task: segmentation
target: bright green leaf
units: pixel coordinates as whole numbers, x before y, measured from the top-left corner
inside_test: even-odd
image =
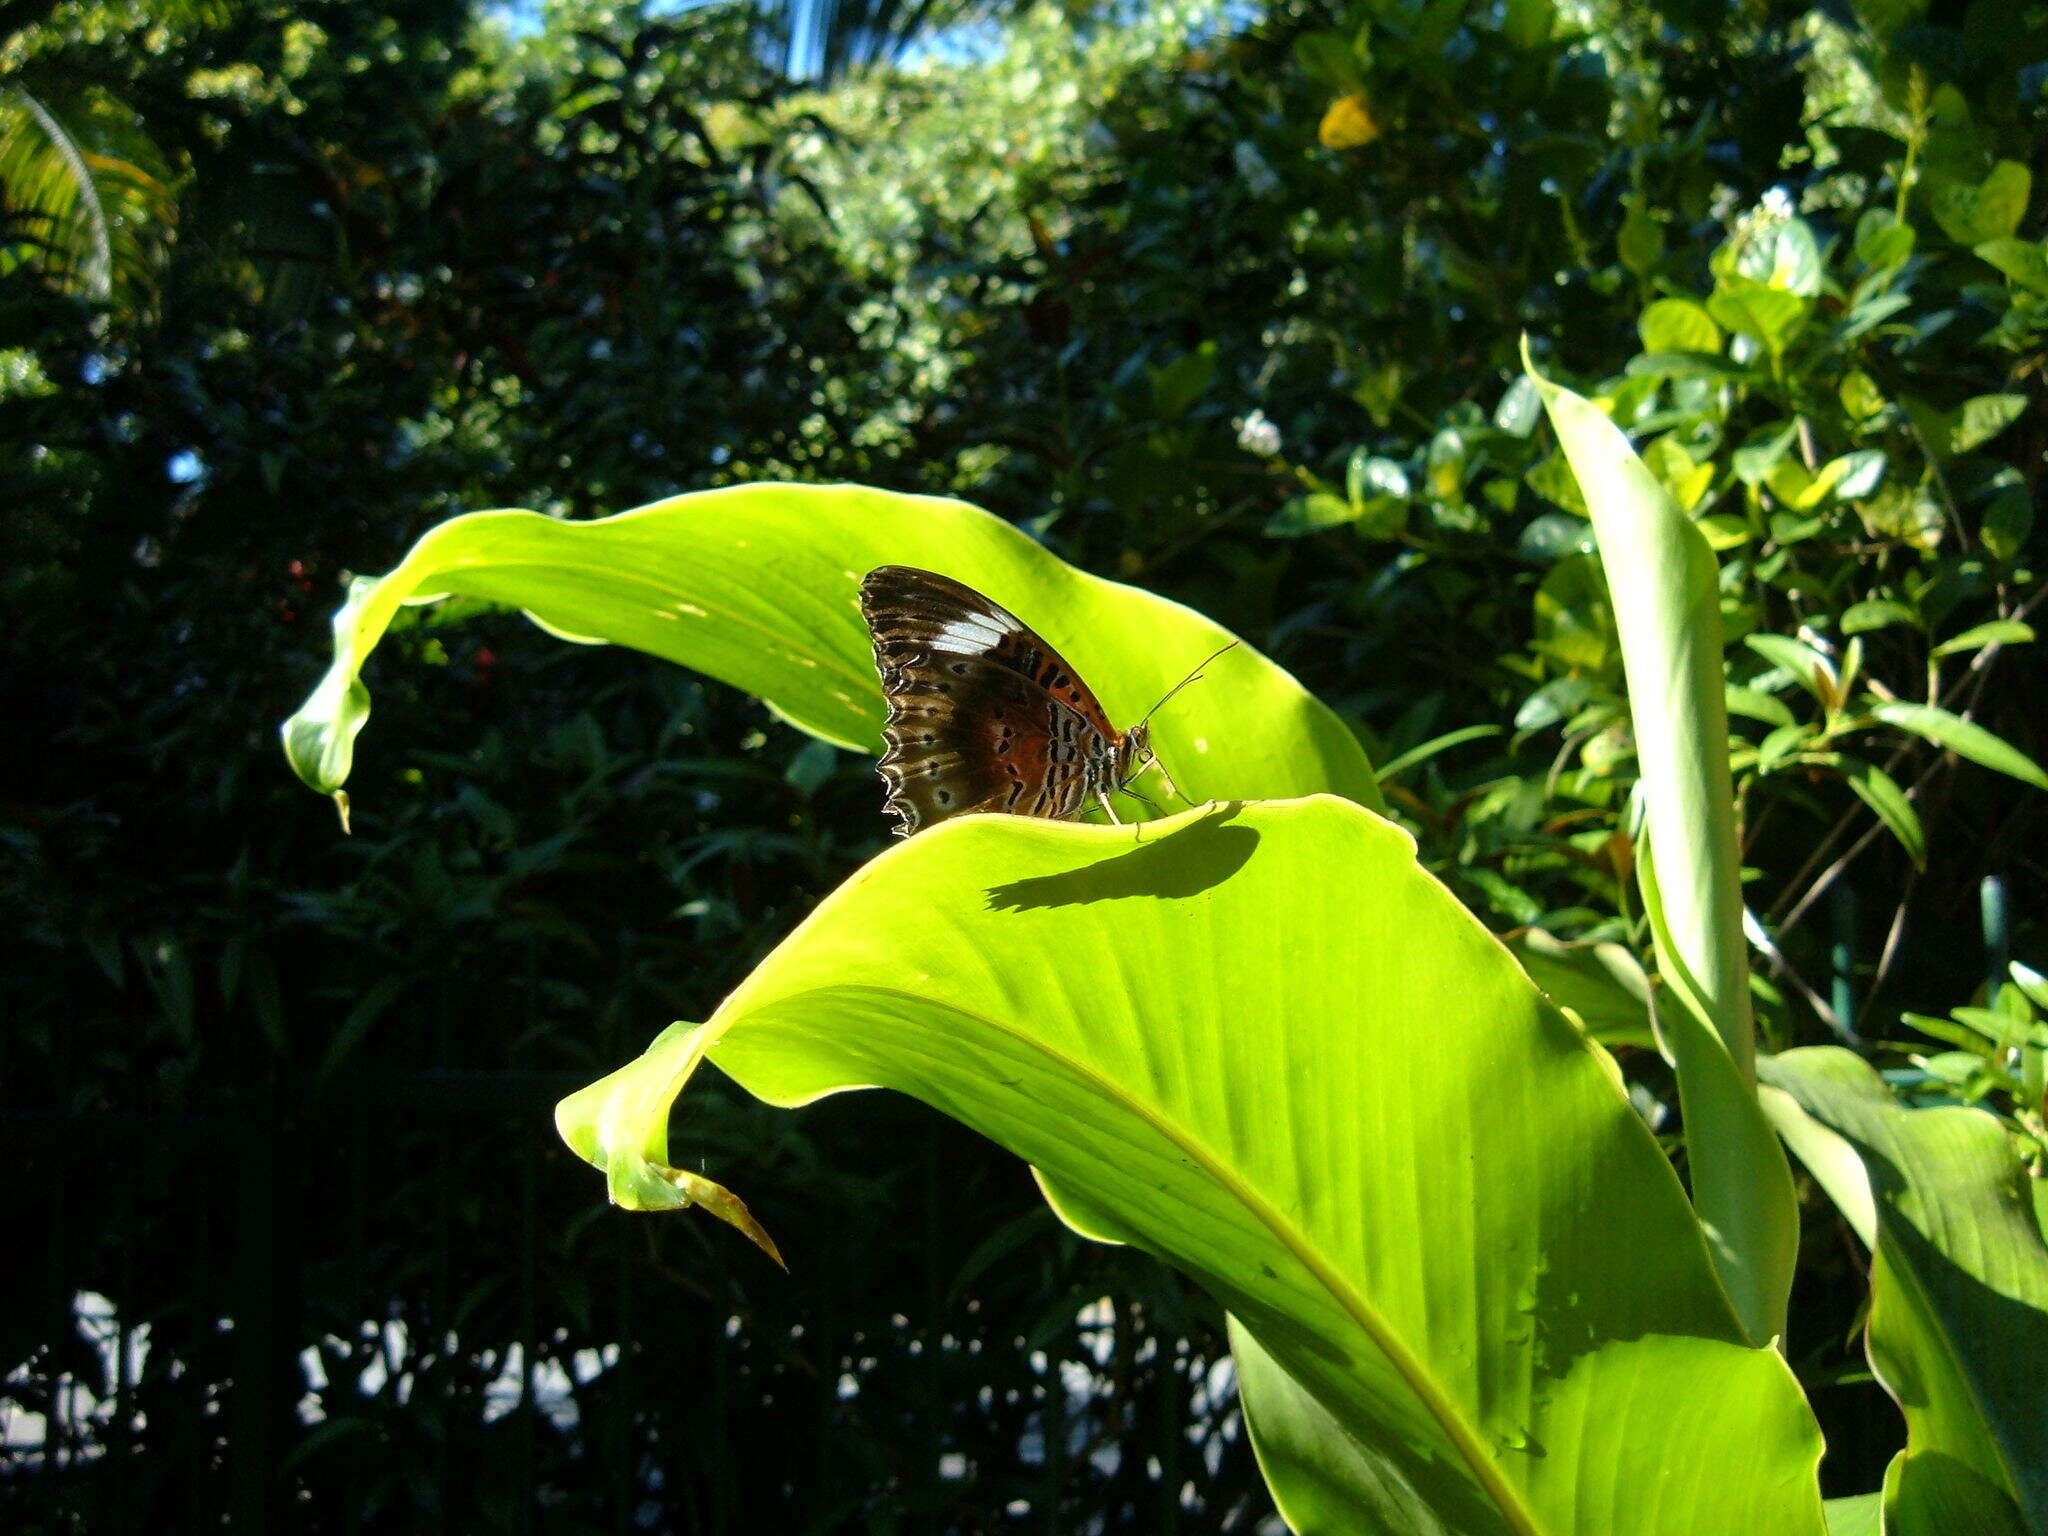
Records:
[[[1882,1536],[1882,1492],[1826,1500],[1824,1507],[1827,1536]]]
[[[1918,814],[1900,786],[1882,769],[1868,762],[1855,761],[1844,765],[1845,777],[1851,788],[1872,810],[1905,850],[1916,867],[1926,868],[1926,839]]]
[[[1932,550],[1940,543],[1946,524],[1940,507],[1923,488],[1892,483],[1881,487],[1876,494],[1858,503],[1855,510],[1873,537],[1895,540],[1922,550]]]
[[[1907,1108],[1896,1101],[1872,1067],[1841,1048],[1815,1046],[1761,1062],[1762,1076],[1778,1093],[1766,1100],[1788,1139],[1874,1251],[1868,1346],[1873,1369],[1906,1413],[1909,1443],[1886,1480],[1886,1528],[1908,1536],[2019,1534],[2048,1528],[2048,1373],[2048,1255],[2027,1188],[2030,1181],[1997,1120],[1973,1107]]]
[[[1636,866],[1672,1005],[1664,1011],[1666,1040],[1677,1062],[1695,1200],[1714,1241],[1717,1268],[1754,1338],[1779,1336],[1797,1250],[1797,1209],[1789,1167],[1756,1102],[1753,1074],[1753,1031],[1727,740],[1718,566],[1699,529],[1674,506],[1616,426],[1586,400],[1535,375],[1524,343],[1524,356],[1591,510],[1623,655],[1648,833]]]
[[[1886,455],[1882,451],[1872,449],[1855,451],[1837,458],[1824,467],[1820,478],[1828,482],[1833,498],[1842,501],[1860,500],[1874,493],[1883,480],[1887,465]]]
[[[2011,645],[2031,642],[2036,637],[2032,627],[2018,620],[1996,620],[1975,626],[1934,646],[1932,655],[1945,656],[1977,650],[1991,644]]]
[[[1914,250],[1915,233],[1910,225],[1898,219],[1891,210],[1873,208],[1865,212],[1859,219],[1854,239],[1854,251],[1856,259],[1872,270],[1882,270],[1902,265]]]
[[[2048,1010],[2048,977],[2019,962],[2011,962],[2009,972],[2016,987],[2029,999],[2044,1010]]]
[[[1638,331],[1644,350],[1651,353],[1674,352],[1719,353],[1722,341],[1721,329],[1702,305],[1691,299],[1671,297],[1658,299],[1645,308],[1638,322]]]
[[[1825,704],[1833,705],[1838,691],[1835,670],[1827,658],[1814,648],[1795,638],[1769,633],[1758,633],[1744,637],[1744,644],[1773,665],[1790,673],[1797,682]]]
[[[1426,452],[1426,482],[1431,495],[1444,499],[1455,499],[1461,491],[1467,459],[1467,449],[1463,434],[1456,429],[1447,427],[1440,430],[1433,436]]]
[[[1799,294],[1736,274],[1721,278],[1708,299],[1708,314],[1726,329],[1753,337],[1773,355],[1781,355],[1804,327],[1811,312],[1811,301]]]
[[[1889,724],[1911,732],[1983,766],[2043,789],[2048,789],[2048,775],[2033,760],[1987,729],[1948,711],[1933,706],[1899,701],[1883,701],[1873,706],[1873,715]]]
[[[1609,942],[1565,943],[1542,929],[1530,928],[1509,936],[1506,941],[1531,977],[1553,1000],[1575,1013],[1594,1037],[1608,1044],[1654,1049],[1656,1042],[1650,1003],[1650,983],[1639,962],[1625,946]]]
[[[1368,454],[1361,450],[1353,454],[1347,469],[1347,492],[1353,501],[1363,504],[1377,497],[1407,498],[1410,494],[1410,479],[1404,467],[1392,459]]]
[[[1696,524],[1712,550],[1719,551],[1738,547],[1749,542],[1753,536],[1752,530],[1743,518],[1734,514],[1721,513],[1699,517]]]
[[[1794,722],[1771,731],[1757,748],[1755,770],[1759,777],[1770,774],[1804,748],[1817,734],[1816,727],[1808,723]]]
[[[1504,393],[1494,413],[1494,424],[1501,430],[1519,438],[1527,437],[1541,418],[1541,400],[1526,376],[1518,376]]]
[[[1729,713],[1778,727],[1794,724],[1794,717],[1790,709],[1780,700],[1771,694],[1752,688],[1730,685],[1723,690]]]
[[[1361,505],[1329,492],[1312,492],[1288,500],[1267,522],[1265,532],[1280,537],[1297,537],[1341,526],[1359,518],[1363,509]]]
[[[2000,238],[1978,244],[1975,249],[1978,256],[1997,269],[2016,285],[2038,295],[2048,296],[2048,252],[2041,243],[2009,238]]]
[[[1967,453],[1990,442],[2024,414],[2027,397],[2017,392],[1973,397],[1965,402],[1953,416],[1946,449],[1952,454]]]
[[[1586,510],[1578,485],[1561,455],[1550,454],[1525,473],[1524,480],[1536,494],[1566,510],[1583,516]]]
[[[1882,411],[1886,404],[1885,398],[1869,375],[1859,370],[1854,370],[1844,376],[1838,388],[1838,397],[1846,413],[1857,422],[1864,422]]]
[[[1497,725],[1483,724],[1460,728],[1440,735],[1405,751],[1381,766],[1375,777],[1383,784],[1390,781],[1408,768],[1430,759],[1451,748],[1469,741],[1499,735],[1502,729]]]
[[[383,579],[359,581],[334,619],[335,659],[327,675],[283,730],[287,754],[302,780],[328,793],[345,783],[370,700],[358,672],[401,604],[435,593],[475,597],[522,609],[551,632],[600,639],[675,661],[753,693],[805,732],[848,749],[877,752],[884,705],[856,595],[861,575],[878,564],[899,563],[941,568],[1019,613],[1079,668],[1119,726],[1135,720],[1192,666],[1230,637],[1177,603],[1073,570],[1012,526],[964,503],[847,487],[752,485],[686,495],[595,522],[569,523],[524,512],[473,513],[433,528]],[[1178,786],[1195,798],[1286,794],[1332,790],[1378,806],[1379,791],[1351,730],[1276,666],[1240,644],[1153,722],[1161,757]]]
[[[1346,1536],[1439,1529],[1481,1536],[1562,1536],[1588,1528],[1692,1536],[1751,1531],[1820,1536],[1816,1427],[1781,1356],[1745,1343],[1674,1174],[1621,1092],[1611,1061],[1537,992],[1506,950],[1418,865],[1408,836],[1349,802],[1318,799],[1207,807],[1143,827],[1099,828],[989,815],[946,821],[880,856],[821,904],[703,1026],[676,1025],[639,1060],[560,1105],[562,1134],[628,1205],[674,1207],[704,1196],[665,1163],[670,1101],[704,1059],[771,1104],[795,1105],[858,1086],[894,1087],[934,1105],[1030,1161],[1054,1207],[1077,1231],[1142,1247],[1192,1275],[1228,1309],[1285,1380],[1248,1370],[1248,1411],[1271,1464],[1275,1438],[1298,1469],[1300,1437],[1339,1431],[1354,1450],[1312,1469],[1324,1492],[1369,1474],[1379,1495],[1352,1505]],[[831,1262],[790,1234],[791,1264]],[[1292,1414],[1287,1381],[1321,1413]]]
[[[1732,270],[1743,277],[1778,291],[1810,299],[1822,290],[1822,272],[1818,246],[1811,227],[1799,218],[1784,218],[1758,225],[1739,237]]]
[[[1755,486],[1764,483],[1779,464],[1786,458],[1797,439],[1797,422],[1788,422],[1774,429],[1758,429],[1732,454],[1732,464],[1736,475],[1745,485]]]
[[[1850,605],[1842,614],[1840,624],[1845,635],[1852,635],[1868,632],[1900,624],[1911,624],[1916,622],[1913,611],[1903,604],[1889,599],[1864,599]]]

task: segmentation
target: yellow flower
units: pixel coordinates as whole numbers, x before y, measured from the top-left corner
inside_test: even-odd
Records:
[[[1367,97],[1361,92],[1335,99],[1326,112],[1319,127],[1319,139],[1323,146],[1334,149],[1348,149],[1365,145],[1378,138],[1380,130],[1370,112]]]

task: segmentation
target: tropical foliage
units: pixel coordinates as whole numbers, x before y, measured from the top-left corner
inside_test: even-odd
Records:
[[[0,1500],[31,1523],[294,1519],[346,1530],[426,1508],[462,1529],[517,1528],[539,1508],[713,1530],[1257,1529],[1277,1507],[1298,1530],[1819,1529],[1955,1530],[2044,1528],[2040,1393],[2044,1027],[2039,507],[2043,457],[2042,24],[2024,10],[1407,6],[1038,12],[834,83],[788,79],[751,16],[563,5],[530,32],[429,0],[391,5],[30,6],[0,65],[9,716],[40,749],[9,761],[2,892],[27,960],[8,975],[10,1221],[49,1261],[12,1277],[6,1402],[46,1427]],[[879,711],[850,585],[876,560],[939,564],[1008,595],[1128,718],[1229,630],[1251,644],[1161,717],[1164,760],[1204,809],[1128,829],[964,823],[889,848],[867,760]],[[628,1205],[706,1202],[773,1238],[788,1275],[708,1221],[602,1212],[597,1177],[536,1132],[556,1099],[569,1143]],[[305,779],[348,794],[353,835],[266,761],[266,732],[326,673],[286,740]],[[693,668],[540,639],[509,608]],[[732,490],[841,480],[886,492]]]

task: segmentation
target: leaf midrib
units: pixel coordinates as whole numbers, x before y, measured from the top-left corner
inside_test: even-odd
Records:
[[[939,1008],[1025,1045],[1104,1094],[1175,1147],[1251,1214],[1290,1253],[1380,1350],[1436,1422],[1518,1536],[1544,1536],[1535,1516],[1489,1458],[1458,1407],[1447,1398],[1369,1300],[1302,1233],[1233,1168],[1114,1081],[1039,1038],[976,1011],[902,989],[876,985],[811,987],[745,1006],[751,1011],[821,993],[866,994],[897,999],[924,1008]],[[720,1035],[739,1021],[737,1016],[721,1025]]]

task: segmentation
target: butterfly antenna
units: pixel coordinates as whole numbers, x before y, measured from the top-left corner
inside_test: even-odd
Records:
[[[1205,659],[1191,673],[1176,684],[1145,714],[1140,724],[1148,723],[1154,714],[1177,693],[1202,677],[1207,666],[1238,645],[1240,641],[1234,639]]]

